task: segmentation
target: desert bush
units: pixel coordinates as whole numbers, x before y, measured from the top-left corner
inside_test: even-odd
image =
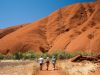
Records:
[[[0,60],[4,59],[4,55],[2,54],[0,54]]]
[[[35,58],[33,57],[35,56],[30,53],[23,53],[23,59],[31,59],[32,57]]]
[[[50,55],[52,56],[56,56],[57,59],[67,59],[72,58],[78,55],[87,56],[95,56],[97,54],[93,53],[83,52],[79,51],[73,52],[69,53],[71,52],[62,52],[58,51],[60,52],[55,52]]]
[[[49,57],[49,54],[47,53],[43,53],[42,55],[45,60],[48,55]]]
[[[8,59],[6,60],[10,59],[14,59],[14,57],[11,53],[11,55],[4,55],[4,58],[5,60]]]
[[[28,59],[33,60],[37,58],[39,58],[40,53],[32,52],[28,51],[30,52],[21,53],[23,52],[18,52],[14,54],[11,56],[13,60],[14,58],[15,60],[18,59],[16,60],[24,59],[22,60]]]
[[[51,59],[53,55],[54,56],[58,59],[64,60],[62,59],[67,59],[77,56],[75,55],[89,56],[95,56],[96,54],[95,53],[91,53],[78,51],[70,53],[68,52],[57,51],[51,54],[45,53],[31,52],[26,52],[24,53],[18,52],[14,54],[5,55],[1,54],[0,55],[0,59],[16,59],[14,60],[18,59],[16,60],[25,59],[35,60],[36,58],[36,60],[41,56],[43,56],[44,60],[48,55]]]
[[[74,56],[81,54],[79,55],[86,56],[95,56],[96,54],[97,53],[89,52],[85,52],[78,51],[71,53],[76,55]]]
[[[25,52],[27,53],[23,53],[23,59],[34,59],[38,57],[38,54],[37,54],[33,52]]]
[[[67,53],[65,52],[61,52],[59,53],[57,58],[60,59],[64,59],[68,58],[67,55]]]
[[[75,54],[66,52],[57,51],[57,52],[52,53],[51,56],[54,56],[58,59],[66,59],[71,58],[75,56]]]
[[[23,54],[24,53],[18,52],[12,55],[13,57],[13,59],[15,59],[19,60],[23,58]]]

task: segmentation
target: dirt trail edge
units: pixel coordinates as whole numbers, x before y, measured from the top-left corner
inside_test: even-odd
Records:
[[[66,75],[59,69],[54,70],[53,71],[52,66],[51,64],[48,71],[47,72],[46,68],[42,68],[44,69],[41,71],[40,70],[35,74],[38,75]]]

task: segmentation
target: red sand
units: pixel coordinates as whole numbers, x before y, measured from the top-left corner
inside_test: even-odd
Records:
[[[65,75],[61,70],[57,69],[58,70],[53,70],[52,65],[50,65],[49,68],[48,72],[46,69],[46,66],[44,67],[42,71],[39,71],[35,74],[38,75]]]
[[[61,72],[57,71],[40,71],[36,74],[39,75],[63,75]]]
[[[100,69],[96,71],[95,72],[90,74],[91,75],[100,75]]]

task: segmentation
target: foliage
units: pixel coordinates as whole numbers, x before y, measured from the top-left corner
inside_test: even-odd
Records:
[[[0,60],[3,59],[4,59],[4,55],[2,54],[0,54]]]
[[[19,60],[23,58],[23,54],[20,52],[18,52],[13,55],[14,59],[15,59]]]
[[[68,59],[74,57],[78,55],[87,56],[95,56],[97,54],[95,53],[91,53],[85,52],[78,51],[74,52],[70,52],[72,53],[68,52],[56,52],[52,53],[51,57],[52,56],[56,56],[56,58],[61,59]]]
[[[43,56],[44,60],[48,55],[51,59],[53,55],[54,56],[58,59],[63,59],[61,60],[66,59],[68,59],[80,54],[80,55],[85,56],[94,56],[97,54],[93,53],[83,52],[77,51],[72,53],[59,51],[57,51],[51,54],[45,53],[29,52],[24,52],[26,53],[18,52],[17,53],[10,55],[12,54],[6,55],[0,54],[0,59],[11,59],[20,60],[21,59],[26,60],[27,59],[32,60],[37,59],[41,56]]]

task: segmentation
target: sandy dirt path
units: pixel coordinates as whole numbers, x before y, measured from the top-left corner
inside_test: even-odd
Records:
[[[49,70],[47,72],[46,67],[44,64],[44,67],[42,71],[39,70],[36,75],[64,75],[64,74],[61,70],[60,71],[57,67],[56,70],[54,70],[52,69],[52,65],[49,66]]]

